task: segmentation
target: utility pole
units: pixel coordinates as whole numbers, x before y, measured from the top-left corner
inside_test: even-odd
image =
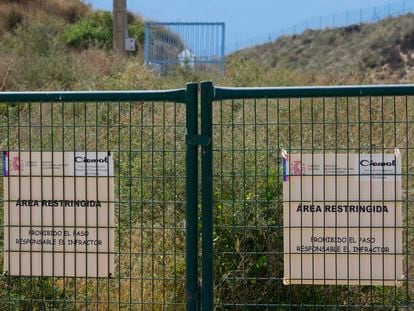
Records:
[[[125,41],[128,37],[127,18],[127,0],[113,0],[113,46],[114,50],[124,54],[126,53],[125,45]]]

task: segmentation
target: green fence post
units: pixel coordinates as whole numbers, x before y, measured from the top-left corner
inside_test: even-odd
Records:
[[[198,148],[196,144],[192,144],[189,139],[193,136],[197,135],[198,127],[198,83],[188,83],[186,90],[186,123],[187,127],[186,148],[186,197],[187,201],[186,210],[186,284],[187,306],[187,310],[196,310],[198,302],[198,214]]]
[[[201,82],[201,135],[209,137],[210,143],[202,146],[202,301],[202,310],[213,310],[214,299],[213,278],[213,182],[212,175],[213,171],[212,132],[212,103],[214,96],[214,88],[212,82]]]

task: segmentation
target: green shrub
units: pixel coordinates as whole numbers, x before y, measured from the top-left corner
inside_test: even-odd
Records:
[[[143,46],[144,40],[144,24],[131,24],[133,25],[129,25],[128,28],[129,37],[134,38],[135,38],[137,43],[139,46]]]
[[[105,47],[107,48],[111,46],[112,42],[112,15],[108,12],[98,11],[90,16],[80,20],[73,24],[68,26],[62,35],[63,40],[68,46],[76,48],[87,48],[92,46]]]
[[[63,41],[69,46],[74,48],[83,49],[92,47],[109,48],[112,44],[112,15],[110,12],[102,11],[98,11],[91,15],[80,20],[73,24],[68,26],[62,35]],[[132,18],[130,13],[129,18],[132,22],[128,27],[129,37],[136,39],[137,45],[142,46],[144,39],[144,23],[137,18]]]

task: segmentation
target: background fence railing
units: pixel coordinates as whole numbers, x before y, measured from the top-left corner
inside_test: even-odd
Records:
[[[414,0],[400,0],[402,1],[391,2],[385,5],[353,10],[316,17],[294,25],[282,28],[276,31],[272,31],[264,34],[245,39],[232,43],[226,50],[226,54],[257,45],[272,42],[283,36],[289,36],[301,34],[307,30],[321,30],[329,28],[335,28],[344,27],[356,24],[369,23],[377,22],[381,20],[406,14],[414,11]]]
[[[224,74],[225,33],[225,24],[216,22],[145,22],[145,63],[149,65],[154,69],[163,73],[172,73],[182,68],[196,71],[213,72]]]

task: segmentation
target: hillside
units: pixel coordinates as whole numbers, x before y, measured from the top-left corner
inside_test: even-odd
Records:
[[[144,66],[142,48],[144,37],[144,22],[140,16],[128,13],[129,35],[136,38],[137,46],[137,52],[131,54],[125,59],[112,51],[112,12],[97,11],[93,10],[81,0],[0,0],[0,91],[10,91],[73,90],[128,89],[160,88],[171,82],[158,80],[159,76]]]
[[[413,77],[414,55],[414,14],[408,14],[397,18],[393,18],[370,24],[355,25],[342,28],[322,30],[309,30],[302,34],[297,36],[282,37],[274,42],[265,44],[237,52],[227,57],[230,65],[246,61],[254,61],[263,68],[281,70],[290,70],[318,74],[330,74],[340,76],[345,76],[355,72],[364,74],[367,78],[373,81],[409,81]]]
[[[178,68],[171,75],[162,75],[143,64],[144,19],[136,14],[128,14],[129,26],[129,35],[136,38],[137,51],[125,58],[118,55],[112,51],[112,13],[102,11],[95,11],[81,0],[0,0],[0,91],[82,90],[141,89],[153,89],[181,87],[190,81],[212,80],[217,84],[232,86],[265,86],[394,83],[411,81],[414,76],[414,18],[412,14],[375,23],[321,31],[308,31],[298,36],[280,38],[275,42],[240,51],[227,57],[225,76],[208,73],[194,72],[187,68]]]

